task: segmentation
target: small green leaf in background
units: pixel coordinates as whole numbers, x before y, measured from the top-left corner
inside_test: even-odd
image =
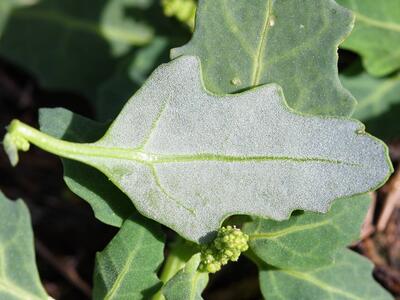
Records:
[[[121,12],[124,8],[136,7],[137,11],[143,9],[143,1],[135,0],[132,5],[125,4],[128,1],[119,0],[83,2],[79,0],[43,0],[30,7],[14,9],[10,16],[0,41],[0,54],[8,60],[22,66],[36,76],[43,88],[78,91],[91,99],[96,91],[98,84],[106,80],[113,71],[117,56],[112,51],[112,46],[117,44],[126,48],[150,42],[152,38],[151,29],[139,34],[136,30],[132,30],[132,18],[120,19]]]
[[[378,137],[386,139],[391,139],[400,135],[400,123],[399,119],[400,113],[400,74],[389,77],[377,78],[372,76],[365,72],[354,75],[342,75],[341,80],[344,86],[349,89],[358,101],[354,115],[354,118],[359,119],[366,123],[367,130]]]
[[[195,22],[195,16],[197,4],[196,0],[163,0],[161,1],[165,15],[170,17],[174,16],[180,21],[186,24],[189,28],[193,30]]]
[[[150,42],[154,36],[154,29],[141,18],[139,17],[136,21],[132,15],[127,12],[134,10],[139,14],[152,6],[154,0],[111,0],[106,3],[99,19],[99,33],[110,43],[112,55],[117,57],[127,53],[134,46],[146,44]]]
[[[3,31],[6,26],[8,19],[13,9],[20,7],[27,6],[35,4],[38,0],[4,0],[0,1],[0,38],[3,32]]]
[[[394,298],[376,282],[374,280],[371,274],[373,266],[367,259],[347,249],[344,249],[338,253],[334,264],[324,266],[308,271],[301,272],[276,269],[269,267],[262,269],[260,273],[260,280],[261,290],[264,297],[269,300],[281,300],[285,299],[290,300],[296,299],[319,300],[324,299],[347,300],[390,300]]]
[[[356,98],[358,102],[353,117],[363,121],[367,121],[384,113],[390,111],[392,105],[400,103],[400,75],[389,77],[379,78],[373,77],[367,73],[364,72],[353,76],[342,75],[341,80],[344,86],[349,89]]]
[[[94,276],[93,300],[133,300],[150,299],[153,294],[159,289],[161,283],[157,276],[157,272],[163,260],[164,238],[161,229],[159,225],[136,214],[124,222],[119,232],[107,246],[104,250],[96,255],[96,262]]]
[[[165,16],[158,0],[92,0],[88,2],[79,0],[0,0],[0,55],[7,61],[17,65],[34,76],[41,88],[55,91],[68,92],[85,96],[91,102],[98,120],[109,120],[115,117],[125,102],[141,85],[150,72],[159,64],[168,60],[168,49],[181,44],[188,39],[189,29],[177,27],[173,20]],[[29,7],[22,7],[23,3],[31,3]]]
[[[166,300],[203,300],[201,294],[205,288],[208,282],[208,272],[199,272],[198,269],[200,262],[200,253],[193,256],[186,264],[184,268],[175,275],[163,286],[162,291],[163,295],[165,296]]]
[[[129,198],[110,182],[107,177],[97,170],[91,167],[75,161],[63,159],[64,173],[64,179],[68,187],[76,194],[90,204],[97,219],[106,224],[119,227],[125,219],[131,215],[135,210]],[[61,108],[55,109],[41,109],[39,113],[39,121],[41,130],[54,137],[68,140],[76,142],[87,142],[94,141],[103,135],[108,125],[96,122],[83,117]]]
[[[386,0],[382,1],[370,0],[337,0],[338,3],[352,10],[356,17],[355,27],[349,38],[345,40],[341,47],[345,49],[353,50],[362,56],[364,65],[368,72],[373,75],[378,76],[386,75],[400,68],[400,52],[399,48],[400,42],[400,1],[396,0]]]
[[[34,246],[33,236],[30,217],[28,209],[22,200],[10,201],[0,191],[0,299],[5,300],[45,300],[49,298],[41,284],[35,261]]]
[[[249,235],[249,244],[254,254],[266,263],[273,266],[285,269],[300,270],[316,268],[323,265],[332,263],[337,252],[358,239],[360,234],[360,229],[371,201],[369,195],[362,195],[349,198],[336,200],[327,214],[322,214],[307,212],[295,212],[288,220],[279,222],[272,220],[265,220],[258,218],[253,222],[247,223],[242,230]]]
[[[349,11],[339,6],[332,0],[300,0],[284,1],[262,0],[218,0],[201,0],[198,5],[197,20],[194,34],[190,42],[182,47],[172,50],[171,54],[173,58],[182,55],[195,55],[200,57],[202,64],[202,71],[206,87],[209,91],[220,94],[231,93],[268,83],[277,83],[282,87],[289,106],[297,111],[316,114],[349,116],[354,108],[355,100],[348,91],[343,88],[338,78],[336,49],[338,45],[351,31],[353,18]]]

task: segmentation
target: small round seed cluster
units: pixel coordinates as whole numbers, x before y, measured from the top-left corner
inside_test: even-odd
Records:
[[[220,270],[222,266],[226,264],[230,261],[237,261],[241,253],[248,249],[248,241],[249,237],[239,229],[234,226],[227,226],[219,229],[216,239],[212,243],[208,245],[203,246],[201,252],[201,262],[199,266],[199,271],[204,272],[214,273]]]

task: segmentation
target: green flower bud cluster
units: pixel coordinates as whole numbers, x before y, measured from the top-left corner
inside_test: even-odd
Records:
[[[249,237],[239,229],[234,226],[227,226],[219,229],[217,236],[211,244],[203,246],[201,250],[201,261],[199,267],[199,271],[204,272],[214,273],[220,270],[222,266],[226,264],[230,261],[237,261],[241,253],[248,249],[248,243]]]
[[[180,21],[187,24],[192,30],[194,27],[194,23],[196,8],[196,4],[195,0],[162,0],[163,9],[166,16],[175,17]]]

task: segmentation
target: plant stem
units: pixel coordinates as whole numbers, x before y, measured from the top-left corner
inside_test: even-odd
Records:
[[[160,279],[163,284],[163,285],[169,281],[179,270],[183,268],[186,262],[173,251],[171,251],[171,252],[168,256],[163,267],[160,277]],[[165,299],[161,292],[161,288],[153,297],[152,300],[163,300]]]
[[[164,283],[168,282],[179,270],[183,268],[186,263],[186,260],[183,260],[175,251],[171,251],[171,252],[168,256],[159,279]]]
[[[43,133],[32,127],[17,120],[13,120],[8,128],[8,134],[15,140],[20,142],[31,143],[44,150],[53,154],[66,158],[85,162],[89,156],[93,157],[96,156],[117,158],[132,159],[132,150],[130,149],[113,148],[98,146],[92,144],[80,143],[76,143],[60,140]],[[23,149],[18,146],[18,150],[26,151],[28,149]]]
[[[182,269],[193,254],[197,252],[197,249],[190,243],[179,237],[178,237],[176,241],[171,244],[170,252],[165,262],[160,275],[160,279],[164,285],[180,270]],[[163,300],[165,299],[161,292],[161,288],[153,297],[152,300]]]

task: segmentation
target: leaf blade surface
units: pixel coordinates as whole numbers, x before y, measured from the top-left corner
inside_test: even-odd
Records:
[[[200,254],[198,253],[193,256],[185,265],[185,267],[172,277],[163,287],[161,291],[167,300],[202,300],[203,298],[201,294],[205,288],[208,282],[208,273],[203,272],[199,272],[197,269],[200,263]]]
[[[35,261],[34,246],[32,230],[30,222],[30,217],[28,209],[21,200],[13,201],[8,200],[0,191],[0,298],[6,300],[24,300],[28,299],[37,300],[45,300],[49,298],[41,284]]]
[[[338,253],[335,264],[328,265],[305,272],[275,269],[262,269],[260,273],[260,282],[263,295],[266,299],[306,299],[313,300],[326,299],[355,300],[392,299],[388,292],[383,289],[378,283],[374,281],[371,273],[373,268],[371,263],[365,258],[347,249],[344,249]]]
[[[204,0],[199,2],[194,35],[189,43],[171,51],[172,59],[181,55],[195,55],[200,57],[206,88],[212,92],[225,94],[245,90],[265,83],[278,83],[283,89],[290,108],[307,113],[331,115],[349,116],[353,110],[356,102],[349,92],[343,88],[338,78],[337,63],[337,46],[350,32],[353,25],[353,16],[349,11],[330,0],[302,0],[290,1],[258,0],[249,2],[245,0],[234,1],[224,0],[218,1]]]
[[[264,220],[258,217],[252,222],[245,224],[243,231],[249,235],[249,246],[256,255],[262,260],[272,266],[285,269],[300,270],[316,268],[328,264],[333,263],[336,253],[359,238],[361,225],[363,222],[371,201],[369,195],[361,195],[346,199],[340,199],[334,202],[330,210],[325,214],[321,214],[310,212],[296,212],[287,220],[279,222],[272,220]]]
[[[364,65],[368,72],[375,76],[381,76],[386,75],[400,68],[400,51],[398,46],[400,43],[400,2],[395,0],[380,1],[366,0],[338,0],[338,3],[352,10],[356,17],[356,21],[354,30],[350,36],[340,47],[357,52],[362,56]]]
[[[94,101],[98,86],[109,78],[116,68],[121,56],[136,46],[146,44],[152,40],[154,34],[151,26],[135,19],[125,12],[130,9],[139,12],[148,8],[152,1],[124,1],[118,0],[85,2],[73,0],[42,0],[28,7],[18,8],[11,10],[0,6],[0,14],[9,13],[0,42],[0,54],[9,61],[20,66],[36,76],[41,86],[47,89],[77,92]],[[48,41],[52,42],[50,47]]]
[[[192,57],[182,57],[158,68],[143,87],[128,103],[101,140],[93,144],[87,144],[87,152],[79,154],[70,153],[70,158],[82,161],[97,168],[107,175],[122,191],[129,196],[141,213],[174,229],[188,239],[197,241],[218,228],[225,217],[234,214],[254,214],[281,220],[287,218],[294,209],[303,209],[325,212],[334,199],[365,192],[380,185],[391,171],[385,146],[364,133],[362,125],[358,122],[341,119],[305,116],[291,111],[286,105],[280,88],[275,85],[263,86],[241,94],[222,96],[213,95],[205,91],[200,76],[198,59]]]
[[[164,237],[161,230],[160,226],[136,214],[132,217],[125,220],[120,230],[117,234],[104,250],[96,255],[96,260],[94,278],[94,299],[104,299],[108,300],[115,299],[149,299],[156,291],[161,282],[157,276],[157,271],[163,260]]]

